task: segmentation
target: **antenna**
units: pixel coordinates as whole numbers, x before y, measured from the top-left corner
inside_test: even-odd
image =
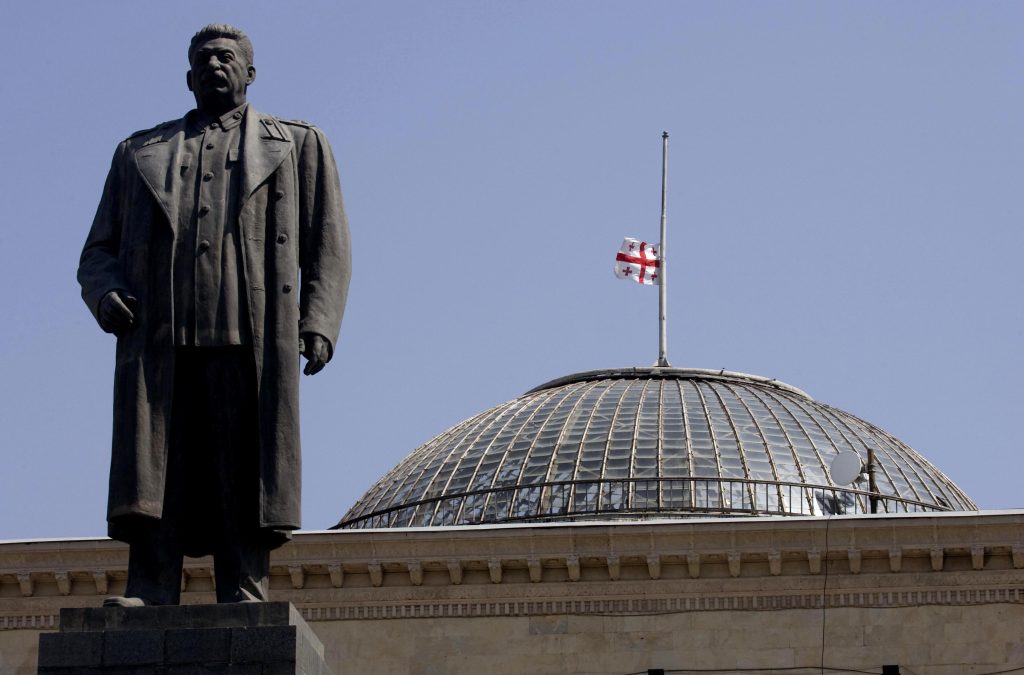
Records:
[[[859,478],[863,470],[863,464],[858,454],[852,451],[840,452],[830,463],[829,468],[829,473],[834,483],[841,485],[851,485]]]
[[[868,485],[870,512],[877,513],[880,498],[875,477],[876,466],[875,461],[874,449],[868,445],[868,455],[867,462],[863,463],[857,453],[851,451],[841,452],[830,462],[829,473],[834,483],[841,485],[850,485],[857,481],[862,473],[866,472],[868,476]]]

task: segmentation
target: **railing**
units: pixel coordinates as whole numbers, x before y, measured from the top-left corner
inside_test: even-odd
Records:
[[[334,528],[376,528],[461,525],[518,522],[568,521],[592,519],[640,519],[654,517],[683,517],[704,514],[806,516],[870,513],[872,497],[878,513],[951,511],[947,506],[849,488],[778,481],[692,477],[688,478],[642,478],[563,481],[517,486],[496,487],[459,494],[433,497],[341,520]]]

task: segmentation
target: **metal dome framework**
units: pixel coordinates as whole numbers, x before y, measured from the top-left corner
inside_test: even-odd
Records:
[[[864,489],[834,484],[828,472],[829,462],[841,451],[852,451],[866,459],[870,447],[875,454],[878,512],[973,510],[977,507],[955,484],[911,448],[870,423],[812,399],[802,391],[774,380],[724,371],[665,368],[636,368],[587,372],[555,380],[459,423],[414,451],[372,487],[334,527],[339,528],[409,527],[621,518],[682,517],[698,515],[821,515],[870,512],[871,493]]]

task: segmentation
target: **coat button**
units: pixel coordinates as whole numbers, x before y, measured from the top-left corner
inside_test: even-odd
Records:
[[[203,180],[208,182],[208,181],[212,180],[214,176],[213,172],[207,172],[202,176]]]
[[[210,247],[210,242],[204,239],[198,243],[198,248],[200,252],[206,252]]]
[[[285,284],[283,287],[283,292],[287,293],[291,291],[292,289],[292,285],[290,284]]]
[[[213,143],[207,143],[205,147],[206,149],[211,150],[215,147]]]
[[[210,210],[209,206],[203,205],[199,208],[198,213],[198,215],[201,217],[206,215]]]
[[[241,119],[242,115],[242,113],[240,112],[236,112],[231,116],[235,119]]]
[[[282,244],[286,243],[288,239],[287,235],[283,233],[282,233],[277,236],[277,243]]]
[[[274,193],[275,198],[279,200],[284,198],[285,194],[284,191],[279,190]]]

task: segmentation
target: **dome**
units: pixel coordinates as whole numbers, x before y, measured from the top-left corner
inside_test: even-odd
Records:
[[[666,368],[636,368],[586,372],[555,380],[461,422],[415,450],[367,491],[335,528],[366,528],[466,525],[489,523],[692,517],[698,515],[823,515],[871,512],[871,493],[865,480],[847,486],[834,483],[827,468],[839,452],[856,452],[866,464],[869,448],[875,453],[876,512],[975,510],[975,505],[952,481],[911,448],[879,428],[844,411],[816,401],[798,389],[775,380],[726,371]]]

